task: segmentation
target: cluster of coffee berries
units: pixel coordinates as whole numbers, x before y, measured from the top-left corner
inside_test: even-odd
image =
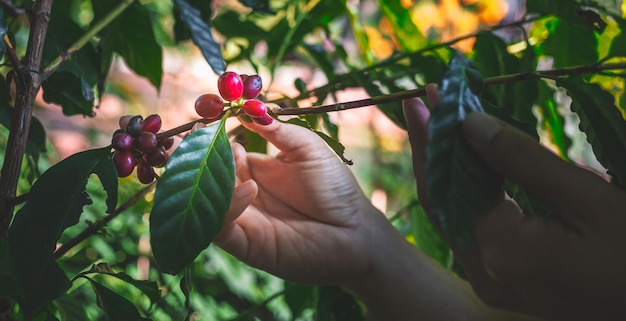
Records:
[[[127,177],[132,173],[135,167],[137,167],[137,176],[140,182],[147,184],[153,181],[156,176],[153,167],[163,167],[169,157],[165,150],[171,148],[174,142],[173,137],[169,137],[158,139],[156,135],[161,128],[162,122],[160,116],[156,114],[151,114],[144,119],[140,114],[135,116],[127,115],[120,117],[119,122],[120,128],[113,134],[112,141],[112,146],[114,150],[112,157],[119,177]]]
[[[205,94],[198,97],[195,103],[195,110],[201,117],[210,118],[216,118],[221,115],[225,106],[229,106],[237,111],[242,110],[244,114],[251,118],[255,122],[264,125],[272,123],[273,119],[268,113],[267,105],[260,100],[256,99],[262,90],[262,80],[260,76],[256,75],[252,75],[238,74],[230,71],[222,73],[218,79],[218,90],[221,95],[211,94]],[[225,101],[230,102],[225,105]]]

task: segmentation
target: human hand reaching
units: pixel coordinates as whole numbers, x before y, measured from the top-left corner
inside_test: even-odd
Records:
[[[338,284],[360,277],[368,268],[373,241],[371,225],[389,225],[384,216],[373,207],[361,190],[351,172],[314,132],[301,127],[276,121],[266,126],[244,123],[246,127],[260,134],[280,150],[276,156],[248,153],[238,144],[232,144],[236,163],[238,183],[223,230],[216,239],[217,244],[247,264],[267,271],[290,281],[312,284]]]
[[[583,320],[600,319],[604,320],[625,319],[624,298],[626,259],[620,254],[626,246],[626,193],[594,174],[562,160],[519,131],[485,114],[472,114],[467,117],[462,127],[466,140],[482,159],[496,171],[513,182],[519,184],[551,206],[552,210],[547,218],[531,218],[523,215],[514,202],[504,197],[475,223],[475,241],[462,249],[455,249],[455,255],[463,267],[476,293],[487,303],[496,307],[538,314],[559,319]],[[419,101],[406,101],[405,109],[414,156],[414,168],[422,201],[433,222],[438,223],[425,198],[425,167],[429,112]],[[428,89],[430,105],[435,107],[439,101],[433,86]]]

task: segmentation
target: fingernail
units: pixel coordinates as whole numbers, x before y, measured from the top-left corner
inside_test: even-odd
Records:
[[[237,187],[234,192],[236,197],[240,199],[243,199],[247,197],[255,191],[255,189],[254,185],[255,185],[254,181],[250,180],[248,180]]]
[[[502,125],[493,117],[481,112],[475,112],[468,115],[462,125],[463,132],[467,141],[476,147],[484,146],[491,141],[496,134],[498,132],[502,129]]]

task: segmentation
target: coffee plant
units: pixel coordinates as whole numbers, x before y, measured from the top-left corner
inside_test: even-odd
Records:
[[[235,185],[235,167],[229,139],[245,140],[248,151],[266,152],[265,143],[256,135],[241,128],[227,132],[225,120],[235,117],[265,125],[279,120],[306,127],[320,135],[346,164],[352,164],[337,136],[340,129],[327,114],[338,111],[349,117],[351,108],[378,108],[401,129],[406,127],[401,105],[402,99],[424,96],[426,84],[438,82],[442,105],[433,113],[428,188],[443,229],[451,241],[462,245],[470,237],[473,219],[487,207],[503,183],[477,161],[458,135],[459,124],[469,112],[489,112],[549,146],[568,162],[577,136],[568,131],[566,114],[576,116],[578,127],[614,185],[626,187],[626,6],[609,1],[527,0],[525,9],[514,19],[483,25],[480,30],[444,40],[421,32],[410,1],[362,1],[377,13],[362,17],[358,2],[325,0],[239,0],[239,4],[197,0],[149,1],[119,0],[4,0],[0,2],[0,55],[3,61],[0,80],[0,117],[3,153],[0,181],[0,320],[365,320],[368,314],[355,299],[337,287],[316,287],[287,283],[242,265],[210,245],[222,226]],[[109,72],[115,59],[123,59],[129,68],[159,90],[163,74],[163,49],[193,42],[218,77],[217,91],[199,95],[194,106],[199,118],[174,128],[162,128],[161,115],[119,115],[119,129],[111,134],[111,145],[81,151],[53,165],[46,162],[46,129],[33,113],[39,91],[44,102],[59,105],[65,115],[91,117],[107,87]],[[390,219],[406,237],[434,259],[463,277],[449,250],[426,217],[411,187],[396,180],[384,188],[399,195],[397,213]],[[322,72],[327,84],[314,88],[298,77],[293,79],[299,95],[267,98],[269,84],[280,66],[295,62],[308,65]],[[540,200],[512,182],[504,181],[504,188],[529,215],[543,216],[549,209]],[[351,88],[363,88],[371,98],[338,102],[336,93]],[[236,72],[234,66],[243,61],[270,78]],[[463,1],[464,10],[479,14],[489,1]],[[371,26],[381,22],[387,34],[371,33]],[[139,278],[138,265],[147,262],[149,274]],[[384,38],[391,51],[385,56],[378,51]],[[174,149],[174,136],[185,137]],[[297,107],[305,101],[314,103],[312,107]],[[459,212],[470,213],[463,218],[453,215]]]

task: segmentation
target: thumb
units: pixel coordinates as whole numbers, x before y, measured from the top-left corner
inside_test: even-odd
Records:
[[[471,113],[462,124],[463,132],[468,143],[491,167],[514,183],[519,184],[541,199],[553,205],[569,204],[573,206],[582,205],[586,202],[585,198],[572,196],[581,195],[581,188],[592,189],[598,185],[604,183],[599,177],[562,160],[557,156],[540,145],[528,136],[514,128],[484,113]]]

